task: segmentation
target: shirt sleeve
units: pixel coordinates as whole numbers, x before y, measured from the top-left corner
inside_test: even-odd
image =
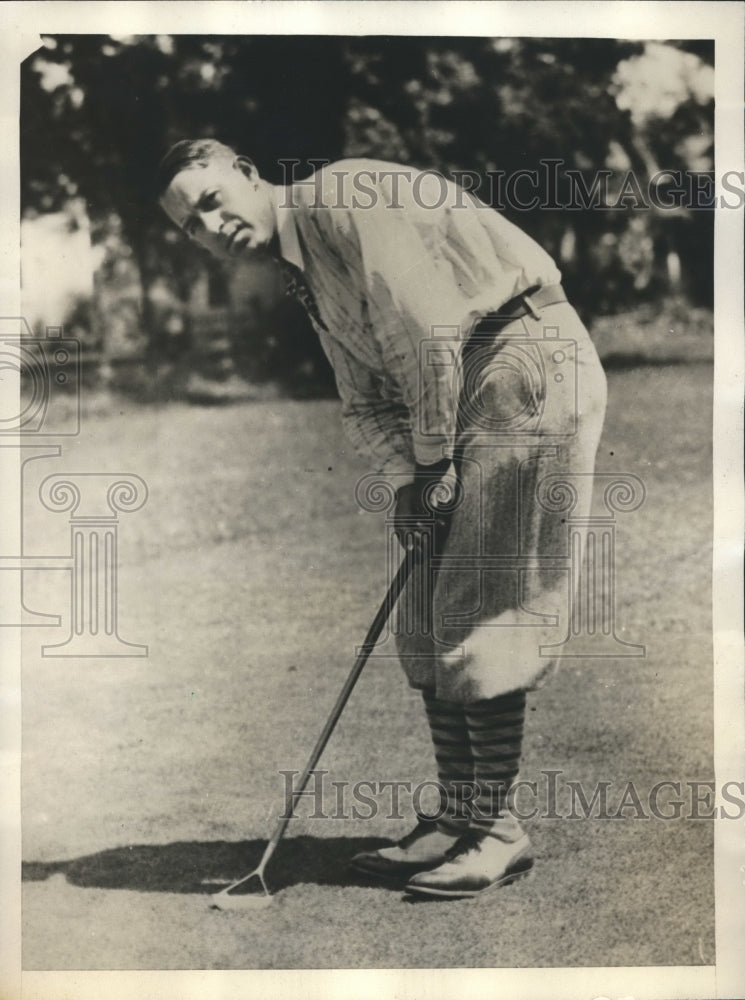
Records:
[[[342,404],[342,417],[345,433],[355,449],[378,473],[395,478],[396,487],[414,478],[414,460],[409,413],[405,405],[382,394],[382,379],[358,361],[340,341],[319,331],[322,345],[334,370],[337,387]]]
[[[461,326],[467,319],[468,309],[463,300],[447,252],[449,219],[447,206],[432,207],[445,179],[422,175],[426,179],[419,185],[417,200],[411,198],[410,189],[401,189],[394,195],[379,182],[378,197],[369,208],[360,207],[351,214],[360,249],[371,329],[379,347],[385,378],[381,393],[399,401],[396,426],[400,438],[405,428],[414,462],[428,466],[453,455],[456,426],[457,379],[455,353],[446,346],[466,335]]]

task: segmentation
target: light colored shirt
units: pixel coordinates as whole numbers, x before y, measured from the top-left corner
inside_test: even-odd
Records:
[[[303,269],[326,328],[314,324],[335,374],[346,433],[356,449],[377,472],[395,476],[398,484],[413,477],[415,462],[428,465],[453,455],[458,391],[454,358],[477,319],[532,285],[560,282],[560,273],[549,255],[516,226],[458,186],[436,174],[382,161],[351,159],[327,165],[307,180],[274,190],[281,256]]]

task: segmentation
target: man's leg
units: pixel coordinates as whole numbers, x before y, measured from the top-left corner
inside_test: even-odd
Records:
[[[471,826],[441,866],[413,877],[406,887],[413,891],[446,896],[473,895],[521,876],[532,866],[529,841],[505,805],[507,792],[518,773],[525,711],[525,692],[545,682],[556,663],[541,653],[542,646],[557,642],[557,624],[567,607],[567,578],[562,564],[567,558],[566,511],[538,502],[538,485],[567,473],[577,494],[572,516],[579,519],[589,515],[594,461],[605,410],[605,379],[590,337],[571,306],[562,304],[546,308],[540,319],[526,318],[498,337],[491,350],[471,355],[468,406],[460,406],[457,448],[460,484],[464,500],[451,519],[448,548],[459,560],[440,566],[434,597],[433,634],[452,646],[451,652],[437,657],[436,686],[442,698],[464,703],[478,791]],[[537,382],[526,360],[540,357],[542,378]],[[559,331],[568,354],[556,349]],[[573,356],[575,361],[560,372],[564,359]]]
[[[433,745],[442,797],[441,810],[441,827],[459,835],[468,828],[469,812],[476,788],[475,784],[474,757],[472,751],[466,712],[464,706],[437,698],[433,690],[427,689],[422,692]]]
[[[365,874],[380,878],[405,880],[413,875],[440,865],[469,825],[468,811],[474,794],[474,762],[470,747],[469,730],[464,706],[438,700],[432,689],[425,689],[422,693],[433,743],[442,798],[438,818],[420,816],[416,828],[395,845],[375,851],[359,853],[352,860],[353,868]]]
[[[411,877],[406,887],[411,891],[434,896],[471,896],[511,881],[527,873],[532,866],[529,839],[507,808],[509,791],[518,774],[523,735],[526,695],[521,691],[473,703],[463,708],[473,760],[476,795],[471,806],[470,828],[451,849],[441,866]]]
[[[526,703],[526,695],[524,691],[514,693],[476,702],[464,707],[471,749],[475,764],[474,773],[477,793],[473,805],[471,828],[490,832],[495,823],[504,817],[509,791],[518,775],[522,745]]]

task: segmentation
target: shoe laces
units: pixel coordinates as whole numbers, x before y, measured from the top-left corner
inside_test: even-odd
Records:
[[[487,835],[484,831],[469,829],[461,835],[458,839],[445,853],[448,859],[452,860],[474,849],[480,851],[484,839]]]

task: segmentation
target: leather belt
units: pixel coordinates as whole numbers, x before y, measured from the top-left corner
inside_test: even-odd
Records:
[[[555,304],[567,302],[566,293],[560,284],[532,286],[507,301],[494,313],[485,314],[477,320],[461,351],[461,359],[463,363],[467,362],[475,349],[479,347],[484,348],[496,343],[497,338],[506,327],[515,320],[528,316],[537,320],[541,318],[540,310]]]
[[[541,319],[540,309],[567,301],[567,297],[561,284],[534,285],[505,302],[495,313],[487,314],[479,319],[474,330],[480,332],[485,325],[490,330],[494,327],[501,328],[511,321],[530,315],[535,319]]]

